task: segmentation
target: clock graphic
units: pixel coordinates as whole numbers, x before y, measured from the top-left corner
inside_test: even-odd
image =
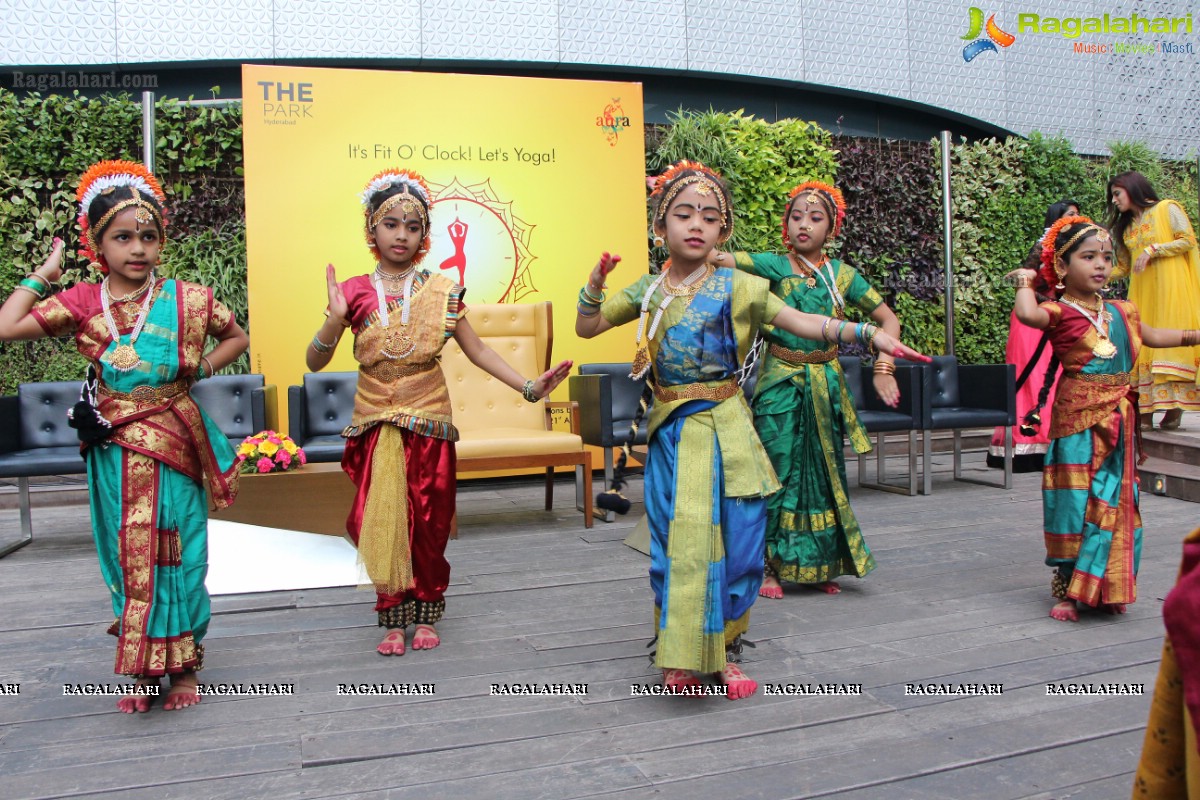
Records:
[[[449,185],[430,184],[432,199],[430,214],[431,248],[422,267],[438,272],[468,288],[472,301],[485,303],[516,302],[537,291],[532,282],[530,267],[535,258],[528,247],[534,226],[515,216],[511,201],[501,201],[488,180],[465,186],[456,177]]]

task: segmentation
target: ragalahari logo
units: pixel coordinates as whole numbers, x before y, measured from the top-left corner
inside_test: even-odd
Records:
[[[966,40],[972,40],[964,48],[962,52],[964,61],[969,63],[980,54],[987,51],[998,52],[996,45],[1007,48],[1015,42],[1015,37],[1000,28],[996,23],[994,14],[987,17],[986,24],[984,22],[984,13],[979,7],[970,7],[969,12],[970,23],[968,32],[959,38]],[[979,38],[982,32],[986,32],[987,38]]]

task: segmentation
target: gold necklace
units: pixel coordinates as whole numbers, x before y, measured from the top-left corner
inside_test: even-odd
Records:
[[[1089,304],[1085,301],[1068,293],[1064,293],[1061,298],[1063,301],[1087,310],[1095,314],[1101,313],[1102,307],[1102,300],[1099,296],[1095,296],[1097,301],[1093,304]]]
[[[693,272],[676,285],[671,284],[668,273],[664,271],[665,277],[662,288],[665,293],[674,297],[689,297],[697,294],[715,269],[714,265],[706,264],[700,274]]]
[[[153,279],[153,273],[147,275],[147,277],[141,286],[119,298],[115,297],[111,292],[107,278],[102,284],[102,288],[106,292],[111,303],[123,303],[134,302],[142,296],[144,292],[148,289]]]

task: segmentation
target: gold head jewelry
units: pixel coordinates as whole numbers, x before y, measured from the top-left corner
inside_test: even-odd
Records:
[[[429,224],[428,215],[423,204],[418,198],[409,193],[407,184],[401,192],[386,199],[369,218],[368,225],[368,230],[374,230],[386,215],[392,210],[398,206],[405,215],[416,213],[421,221],[423,235],[428,232]]]
[[[729,212],[724,193],[720,187],[712,178],[705,174],[691,174],[675,180],[666,190],[659,204],[655,218],[658,222],[664,220],[667,211],[671,203],[680,192],[689,185],[695,185],[697,193],[704,197],[715,194],[721,216],[721,228],[730,228]]]
[[[134,189],[135,196],[118,202],[101,217],[94,226],[89,226],[85,233],[85,242],[93,253],[98,253],[96,237],[102,233],[116,215],[130,207],[135,207],[135,223],[139,225],[148,225],[155,222],[160,232],[164,232],[165,228],[162,218],[157,208],[143,197],[138,191]]]

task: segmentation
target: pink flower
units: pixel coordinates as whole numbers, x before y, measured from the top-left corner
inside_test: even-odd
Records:
[[[300,464],[302,465],[306,464],[307,460],[306,454],[304,453],[303,449],[299,449],[297,453],[298,459]]]
[[[285,450],[282,449],[277,452],[275,460],[285,469],[290,467],[292,459],[290,454]]]
[[[272,471],[273,467],[273,463],[271,459],[264,456],[259,459],[256,464],[259,473],[268,473]]]

